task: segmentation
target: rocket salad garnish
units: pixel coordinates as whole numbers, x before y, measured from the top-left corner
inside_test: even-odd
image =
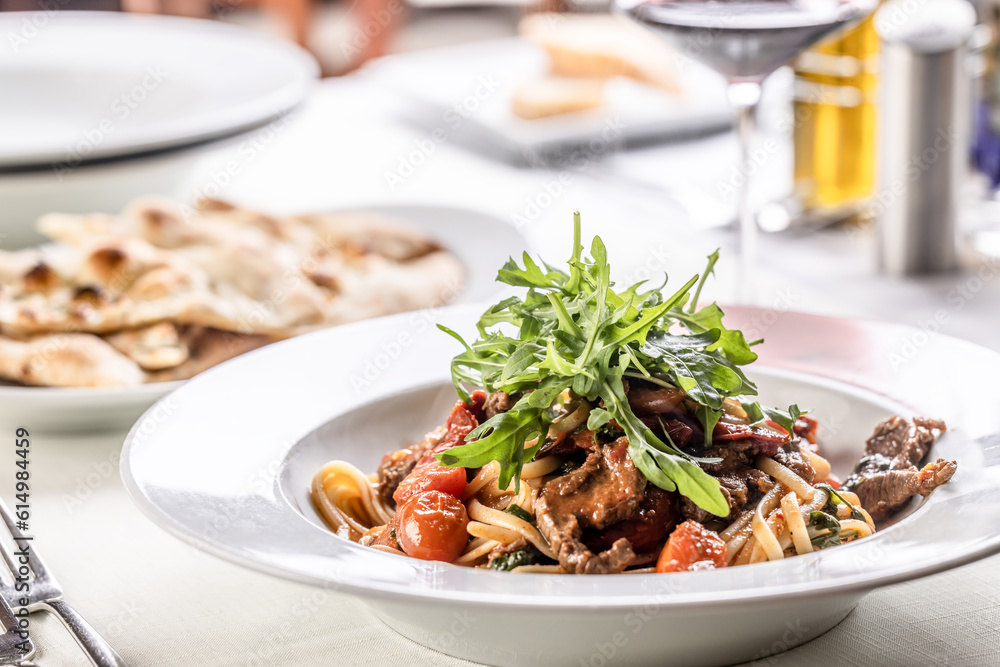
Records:
[[[651,483],[667,491],[678,491],[702,508],[721,517],[731,511],[717,481],[699,466],[699,459],[675,446],[665,434],[662,439],[635,415],[627,400],[626,384],[631,378],[684,391],[689,411],[702,423],[708,445],[727,399],[736,399],[751,417],[778,423],[790,434],[799,410],[794,406],[787,412],[765,408],[744,397],[757,395],[757,389],[740,368],[758,358],[740,331],[724,327],[722,310],[714,303],[697,309],[698,296],[719,255],[711,254],[706,270],[674,290],[643,290],[644,283],[637,283],[620,292],[613,289],[606,249],[599,236],[592,240],[589,258],[584,256],[579,213],[574,215],[573,250],[566,271],[537,263],[525,252],[520,267],[512,258],[498,273],[499,282],[527,289],[523,297],[510,297],[489,308],[478,322],[479,338],[471,343],[441,325],[466,348],[452,360],[451,371],[455,389],[468,402],[467,384],[520,397],[512,408],[487,420],[469,434],[465,444],[436,455],[444,465],[478,468],[496,460],[501,465],[499,488],[519,485],[521,468],[539,452],[552,421],[551,405],[568,389],[593,405],[586,427],[595,431],[613,419],[628,438],[630,458]]]

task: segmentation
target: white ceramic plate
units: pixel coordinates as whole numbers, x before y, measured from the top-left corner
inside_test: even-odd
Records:
[[[238,358],[197,377],[172,394],[169,410],[153,408],[126,437],[121,470],[131,497],[158,525],[200,549],[264,572],[358,595],[367,601],[390,627],[426,646],[456,656],[496,665],[722,665],[758,658],[818,636],[843,619],[867,592],[877,587],[937,572],[1000,551],[1000,446],[979,438],[1000,432],[1000,414],[988,407],[1000,402],[998,354],[945,336],[920,337],[919,353],[894,367],[893,353],[921,332],[896,326],[748,309],[731,309],[731,324],[767,334],[760,360],[752,372],[767,403],[810,405],[823,426],[819,435],[840,474],[858,457],[875,422],[893,413],[944,417],[953,429],[938,442],[932,455],[958,459],[960,469],[950,484],[909,508],[907,517],[869,539],[787,561],[698,573],[594,577],[490,572],[384,554],[341,539],[324,528],[305,495],[312,476],[325,461],[340,457],[372,471],[382,454],[438,425],[455,398],[447,383],[448,362],[459,345],[431,325],[438,321],[469,335],[480,309],[460,306],[437,314],[417,313],[351,325],[287,341]],[[788,627],[802,628],[790,643]]]
[[[47,388],[4,385],[0,380],[0,426],[27,425],[38,431],[65,432],[101,429],[126,429],[151,405],[182,384],[178,382],[150,384],[132,388]],[[512,256],[518,256],[527,249],[525,239],[510,225],[492,216],[471,210],[419,205],[366,206],[358,209],[395,219],[420,229],[456,255],[465,267],[467,281],[452,303],[473,303],[496,297],[502,286],[495,283],[496,269]]]
[[[236,133],[278,117],[302,101],[319,75],[318,65],[308,53],[293,44],[219,22],[167,17],[97,12],[0,13],[0,34],[4,34],[0,70],[0,169],[76,167],[76,161],[115,158],[190,144]]]
[[[386,57],[369,64],[362,73],[412,99],[422,112],[415,120],[446,137],[481,146],[510,158],[527,161],[555,158],[577,163],[593,161],[625,143],[685,137],[729,128],[732,115],[726,99],[724,80],[707,67],[690,61],[676,73],[684,92],[677,96],[631,80],[615,79],[608,83],[604,108],[531,120],[519,118],[511,110],[512,99],[519,86],[542,77],[549,69],[545,52],[520,38],[513,38]]]

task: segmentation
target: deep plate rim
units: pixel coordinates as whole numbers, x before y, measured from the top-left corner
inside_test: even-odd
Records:
[[[634,608],[638,605],[693,608],[761,603],[765,601],[792,600],[815,596],[825,591],[864,593],[878,587],[918,578],[972,562],[1000,551],[1000,529],[956,552],[933,558],[919,565],[877,564],[868,570],[857,569],[849,576],[842,573],[835,577],[766,588],[728,589],[724,591],[648,593],[628,595],[610,593],[592,594],[539,595],[494,591],[487,595],[483,589],[471,591],[458,588],[421,588],[419,581],[409,586],[394,582],[352,580],[358,573],[341,570],[323,575],[317,573],[311,559],[327,560],[330,565],[341,566],[355,558],[348,552],[362,548],[347,542],[336,546],[325,540],[323,553],[298,553],[304,559],[277,560],[216,540],[208,539],[160,506],[147,493],[150,483],[137,478],[134,473],[136,448],[142,444],[136,435],[143,427],[146,416],[139,421],[126,438],[121,461],[122,476],[129,495],[142,511],[165,530],[200,549],[247,567],[284,578],[335,589],[361,596],[417,603],[461,603],[509,607],[549,608],[585,612],[589,609],[609,610]],[[843,560],[879,549],[892,552],[896,543],[905,540],[905,532],[919,525],[920,518],[937,506],[947,503],[946,493],[937,492],[912,515],[882,535],[891,539],[872,538],[811,557],[800,557],[786,562],[758,564],[748,576],[775,572],[797,562],[804,568],[840,553]],[[343,326],[331,332],[321,332],[273,346],[270,356],[279,357],[286,354],[279,348],[315,336],[371,336],[371,329],[391,330],[397,316]],[[365,550],[367,561],[389,568],[404,569],[432,578],[447,568],[469,570],[445,564],[390,563],[409,559]],[[848,323],[868,328],[908,331],[905,327],[798,313],[784,313],[780,317],[810,320],[821,325]],[[225,364],[205,374],[202,383],[222,374],[237,375],[241,370]],[[524,581],[543,582],[552,576],[562,580],[581,580],[573,575],[528,574]],[[447,308],[449,320],[473,315],[472,307]],[[507,573],[474,572],[481,582],[498,583],[497,577],[512,577]],[[659,574],[629,575],[628,579],[649,583],[666,581]],[[441,376],[421,378],[402,387],[409,389],[439,380]],[[243,356],[243,365],[254,366],[266,350]],[[595,586],[613,590],[616,577],[601,578]],[[324,532],[299,514],[298,519],[317,535]],[[966,342],[941,336],[944,345],[971,346]],[[271,476],[272,483],[279,473],[294,443],[281,456],[282,463]],[[300,439],[326,422],[320,420],[299,433]],[[386,390],[368,397],[371,401],[396,393]],[[1000,364],[1000,355],[976,346],[971,347],[992,356]],[[689,581],[706,573],[696,573],[689,575],[672,575]],[[346,409],[326,416],[327,422],[350,410]],[[571,588],[584,589],[584,582],[565,584]],[[996,489],[998,482],[994,479],[985,481],[989,488]],[[507,589],[520,587],[512,579]],[[974,462],[966,461],[966,467],[974,467]],[[971,492],[960,486],[962,494]],[[340,539],[325,532],[325,537]]]

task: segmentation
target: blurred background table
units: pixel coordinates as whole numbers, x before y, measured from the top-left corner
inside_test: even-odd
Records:
[[[667,265],[678,278],[701,269],[705,256],[718,246],[731,255],[732,233],[722,228],[704,229],[685,209],[684,190],[692,183],[709,191],[728,176],[737,150],[731,134],[617,153],[577,170],[515,168],[443,140],[400,184],[386,181],[427,135],[405,121],[410,105],[388,93],[364,72],[324,83],[292,119],[255,132],[258,151],[239,150],[246,138],[205,156],[204,180],[190,186],[202,189],[235,161],[240,168],[218,192],[224,198],[278,212],[319,210],[376,203],[433,203],[474,208],[520,225],[535,250],[556,260],[564,257],[572,211],[582,210],[586,233],[602,234],[617,262],[618,279],[659,279]],[[35,433],[32,469],[36,544],[64,585],[68,598],[132,665],[466,665],[398,637],[352,597],[278,580],[229,564],[186,545],[155,527],[128,501],[117,471],[122,432],[58,438]],[[906,281],[878,276],[871,233],[854,227],[767,235],[761,250],[765,259],[760,301],[765,307],[887,320],[924,329],[925,336],[951,334],[1000,350],[996,308],[1000,293],[995,267],[972,267],[963,273]],[[767,661],[776,664],[915,665],[919,664],[994,665],[1000,652],[999,558],[995,558],[942,575],[881,590],[869,596],[841,626],[813,642]],[[32,619],[42,667],[83,664],[83,659],[54,619],[38,615]],[[761,179],[779,191],[786,182],[790,157],[782,148],[764,163]],[[732,274],[724,261],[710,297],[725,302],[732,290]],[[921,336],[900,341],[900,364],[919,352]],[[669,191],[673,180],[681,183],[680,199]],[[517,628],[497,628],[515,642]],[[5,477],[0,494],[12,496]],[[762,317],[760,334],[766,337],[767,317]]]

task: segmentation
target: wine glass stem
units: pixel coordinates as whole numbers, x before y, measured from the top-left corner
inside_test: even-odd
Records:
[[[755,131],[755,120],[757,107],[761,96],[761,83],[754,81],[730,82],[728,89],[728,98],[736,113],[736,128],[740,151],[740,161],[738,169],[741,176],[737,191],[737,202],[739,254],[736,297],[738,302],[749,305],[753,304],[757,298],[756,287],[758,232],[757,222],[751,203],[751,176],[756,170],[752,162],[751,149]]]

